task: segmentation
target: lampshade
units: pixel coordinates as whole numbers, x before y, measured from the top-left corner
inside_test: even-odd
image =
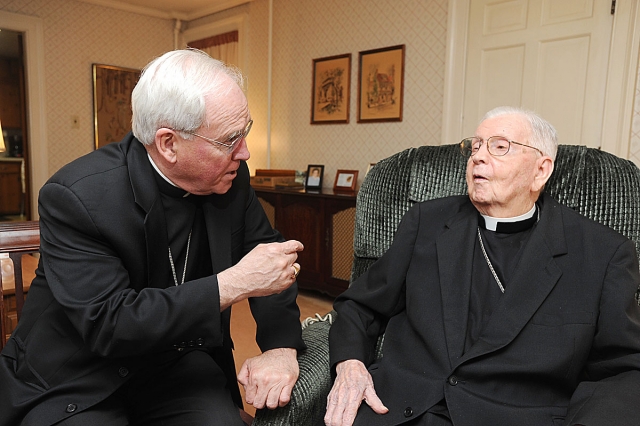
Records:
[[[4,152],[6,149],[3,135],[2,130],[1,121],[0,124],[0,152]]]

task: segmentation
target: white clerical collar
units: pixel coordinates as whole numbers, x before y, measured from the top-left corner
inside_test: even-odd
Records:
[[[506,218],[497,218],[481,214],[484,219],[485,223],[485,227],[487,230],[496,231],[497,227],[499,223],[512,223],[521,221],[532,218],[536,211],[536,205],[534,204],[530,211],[522,215],[516,217]]]
[[[174,187],[182,189],[175,184],[161,172],[147,151],[147,155],[150,162],[153,167],[160,176],[166,181]],[[187,197],[191,194],[187,191],[183,197]]]

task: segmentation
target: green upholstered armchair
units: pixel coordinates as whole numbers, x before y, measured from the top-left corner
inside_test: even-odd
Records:
[[[405,212],[416,202],[466,193],[465,170],[467,161],[460,155],[458,145],[442,145],[407,149],[379,162],[367,175],[357,197],[356,218],[354,238],[354,258],[351,281],[358,277],[389,248],[398,225]],[[640,255],[640,169],[633,163],[596,149],[579,146],[560,145],[553,174],[545,190],[558,201],[588,217],[611,227],[634,241]],[[253,426],[274,425],[310,426],[323,424],[327,396],[331,386],[328,349],[328,334],[331,322],[335,315],[333,311],[327,315],[307,322],[302,334],[309,348],[299,356],[300,377],[293,390],[291,402],[285,407],[274,410],[258,410]],[[640,304],[639,292],[636,297]]]

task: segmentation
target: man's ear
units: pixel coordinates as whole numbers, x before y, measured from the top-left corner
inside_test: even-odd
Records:
[[[545,155],[537,159],[537,166],[532,189],[535,192],[541,191],[544,186],[550,177],[554,169],[554,162],[551,157]]]
[[[154,140],[154,144],[159,155],[167,162],[172,164],[176,162],[177,158],[178,139],[175,131],[167,128],[161,128],[157,130]]]

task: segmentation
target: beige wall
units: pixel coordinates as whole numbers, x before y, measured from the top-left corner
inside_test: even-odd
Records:
[[[368,165],[405,148],[428,144],[440,144],[444,80],[447,10],[448,0],[381,0],[362,2],[335,0],[274,0],[273,5],[273,62],[271,167],[305,170],[308,164],[325,164],[324,186],[332,187],[337,169],[360,169],[360,183]],[[403,122],[356,124],[358,52],[399,44],[406,44]],[[243,13],[249,14],[248,59],[249,103],[255,123],[249,140],[252,156],[251,169],[267,167],[267,145],[268,75],[268,0],[255,0],[250,4],[190,23],[189,28]],[[312,70],[312,59],[352,53],[350,120],[349,124],[310,125]]]
[[[153,18],[71,0],[0,0],[0,10],[42,18],[44,38],[46,120],[48,144],[49,174],[52,174],[65,164],[78,157],[92,151],[94,146],[92,82],[92,62],[134,68],[141,68],[154,57],[173,48],[173,23],[169,20]],[[72,129],[72,116],[79,116],[79,129]]]
[[[274,0],[273,71],[273,108],[272,167],[306,169],[307,164],[325,164],[324,187],[333,186],[336,169],[360,169],[360,183],[370,162],[375,162],[408,147],[440,144],[444,82],[447,10],[447,0],[380,0],[367,2],[299,0]],[[406,44],[403,122],[356,124],[357,110],[358,52],[401,44]],[[312,70],[312,59],[342,54],[352,53],[350,124],[330,125],[310,125]],[[257,6],[267,0],[259,0]]]

